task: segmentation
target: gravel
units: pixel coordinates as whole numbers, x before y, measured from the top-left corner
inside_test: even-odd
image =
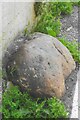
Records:
[[[68,15],[62,16],[61,21],[62,24],[61,33],[59,36],[61,37],[64,36],[67,40],[71,41],[76,40],[77,42],[78,38],[78,8],[79,7],[75,6],[74,5],[73,10],[71,15]]]
[[[79,7],[75,6],[74,5],[73,10],[71,15],[62,16],[61,21],[62,24],[61,33],[59,36],[59,37],[63,37],[62,36],[66,38],[66,40],[71,41],[75,40],[78,41],[78,8]],[[69,116],[68,117],[70,118],[73,107],[73,101],[75,90],[75,88],[77,80],[77,75],[79,68],[79,66],[76,67],[76,68],[66,80],[65,83],[66,86],[66,90],[65,94],[61,99],[62,101],[65,105],[69,113]]]
[[[72,105],[73,101],[72,103],[75,90],[75,86],[77,81],[77,76],[78,68],[76,68],[65,81],[66,90],[65,94],[61,99],[61,100],[65,105],[67,109],[68,113],[69,111],[69,116],[67,117],[70,117],[72,109]]]

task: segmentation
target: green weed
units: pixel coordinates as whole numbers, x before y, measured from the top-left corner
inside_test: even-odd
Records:
[[[64,39],[66,38],[59,38],[60,42],[65,46],[68,48],[72,55],[75,61],[80,63],[80,52],[78,48],[79,47],[79,43],[75,41],[68,41]]]
[[[3,97],[3,102],[2,113],[3,119],[10,118],[24,118],[22,119],[29,118],[46,118],[44,119],[49,118],[66,118],[68,114],[68,113],[65,108],[64,104],[59,100],[55,98],[51,98],[47,99],[46,98],[43,100],[39,98],[38,98],[34,100],[30,97],[28,93],[21,93],[19,89],[17,89],[19,88],[15,86],[13,87],[12,87],[9,89],[4,93],[2,99]]]
[[[71,3],[63,2],[50,2],[42,3],[36,2],[34,6],[35,6],[34,9],[35,7],[35,12],[37,17],[37,21],[35,23],[33,27],[32,32],[40,32],[51,35],[55,37],[58,36],[59,32],[60,34],[61,24],[60,20],[61,14],[70,14],[72,11],[72,3],[70,2]]]
[[[56,36],[60,33],[61,24],[59,19],[56,20],[55,17],[54,18],[51,14],[47,14],[46,12],[46,15],[44,14],[40,16],[37,20],[36,24],[34,25],[33,32],[41,32],[46,34],[50,34],[51,32],[51,35]]]

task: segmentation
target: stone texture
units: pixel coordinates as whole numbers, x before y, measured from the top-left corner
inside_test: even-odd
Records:
[[[40,33],[34,33],[28,41],[26,38],[23,41],[25,42],[21,42],[19,39],[17,43],[15,39],[14,45],[13,43],[12,46],[10,46],[7,52],[9,57],[6,59],[8,59],[6,63],[6,68],[8,79],[9,80],[13,82],[13,84],[19,85],[22,91],[27,91],[25,90],[31,89],[30,94],[35,97],[48,97],[55,96],[59,98],[64,94],[65,90],[65,80],[75,68],[75,63],[69,51],[60,41],[53,37]],[[16,47],[17,45],[17,49],[13,49]]]

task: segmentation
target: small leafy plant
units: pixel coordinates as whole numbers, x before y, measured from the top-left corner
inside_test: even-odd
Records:
[[[74,6],[76,6],[80,7],[80,1],[76,2],[72,2],[73,7]]]
[[[79,48],[79,43],[75,41],[69,41],[64,38],[59,38],[60,42],[65,46],[68,48],[72,55],[75,61],[80,63],[80,52],[78,48]]]
[[[2,113],[3,119],[10,118],[24,118],[22,119],[29,118],[46,118],[44,119],[49,118],[67,118],[68,114],[68,113],[65,108],[64,104],[59,100],[54,97],[55,98],[51,98],[47,99],[46,98],[43,100],[39,98],[35,99],[31,98],[31,96],[27,93],[29,92],[25,93],[21,93],[18,87],[16,86],[14,86],[12,87],[5,92],[4,91],[3,98],[3,102]]]
[[[55,17],[54,17],[50,14],[46,13],[46,14],[47,15],[43,14],[39,17],[38,18],[36,24],[34,25],[33,32],[41,32],[46,34],[50,34],[51,32],[51,35],[56,36],[60,33],[61,24],[59,19],[56,20]]]
[[[59,32],[60,34],[61,25],[60,18],[62,13],[63,14],[70,14],[72,11],[72,4],[70,1],[69,3],[65,2],[45,2],[47,3],[40,2],[36,2],[34,6],[36,15],[37,17],[37,21],[36,21],[34,26],[33,27],[32,33],[33,32],[40,32],[51,35],[55,37],[58,36]]]
[[[41,13],[44,12],[45,8],[49,14],[50,11],[52,15],[57,17],[62,14],[70,14],[72,11],[72,4],[73,6],[72,2],[62,2],[56,1],[58,2],[44,2],[46,3],[40,2],[35,2],[35,3],[34,7],[36,16],[43,14]]]

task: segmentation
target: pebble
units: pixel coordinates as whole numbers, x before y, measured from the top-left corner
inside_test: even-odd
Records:
[[[69,31],[74,27],[70,26],[72,27],[67,28],[66,32],[67,31]]]

